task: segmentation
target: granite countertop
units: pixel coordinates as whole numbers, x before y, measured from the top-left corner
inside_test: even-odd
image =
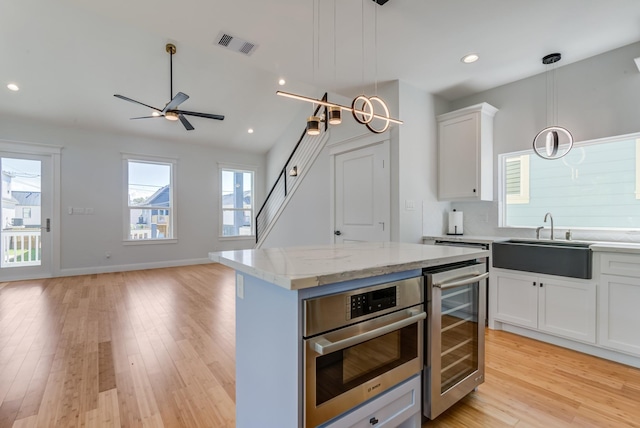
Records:
[[[300,247],[270,248],[226,251],[209,253],[209,259],[287,289],[293,290],[388,274],[489,256],[490,252],[482,249],[390,242],[362,242],[355,243]]]

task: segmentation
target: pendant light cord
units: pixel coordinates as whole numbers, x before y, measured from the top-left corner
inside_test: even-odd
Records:
[[[374,3],[374,56],[375,60],[374,69],[375,73],[374,80],[374,95],[377,96],[378,94],[377,88],[378,80],[378,35],[377,29],[378,23],[377,12],[378,8],[376,3]]]
[[[362,0],[361,5],[361,30],[362,34],[361,41],[361,47],[362,57],[361,55],[362,63],[362,92],[364,95],[365,91],[365,64],[364,66],[365,58],[365,47],[364,49],[365,44],[364,39],[365,39],[364,28],[365,19],[364,18],[364,0]]]

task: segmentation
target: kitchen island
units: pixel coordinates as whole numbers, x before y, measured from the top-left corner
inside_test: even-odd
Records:
[[[489,252],[476,249],[386,242],[382,243],[359,243],[319,246],[227,251],[208,254],[209,258],[236,270],[236,423],[239,428],[260,426],[305,427],[304,400],[303,304],[305,300],[350,290],[418,277],[424,268],[489,256]],[[359,410],[363,415],[371,409],[387,406],[394,390],[373,397],[358,409],[348,412],[338,423],[343,426],[351,426]],[[412,397],[413,403],[402,415],[401,427],[420,427],[420,387]],[[328,421],[329,426],[341,417]]]

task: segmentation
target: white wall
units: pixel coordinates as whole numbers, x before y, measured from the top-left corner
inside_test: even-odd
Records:
[[[296,190],[273,228],[263,243],[263,248],[275,247],[328,244],[333,242],[331,226],[330,189],[330,170],[328,148],[325,147],[309,170]]]
[[[399,241],[420,243],[422,235],[442,234],[444,217],[449,208],[450,203],[437,201],[437,125],[435,116],[448,108],[448,104],[442,100],[404,82],[399,82],[399,111],[404,124],[398,127],[399,141],[398,148],[399,158],[398,183]],[[412,203],[414,208],[409,208]]]
[[[640,43],[636,43],[591,58],[555,69],[558,94],[558,124],[570,130],[577,142],[632,133],[640,131],[639,109],[640,75],[633,58],[640,57]],[[545,73],[538,75],[455,101],[451,106],[453,110],[486,101],[499,109],[494,124],[494,187],[497,191],[497,156],[502,153],[529,149],[537,132],[547,126],[545,112]],[[493,202],[453,203],[452,206],[464,212],[464,234],[534,237],[534,229],[498,229],[498,196]],[[640,241],[640,234],[636,232],[590,232],[573,230],[574,239],[593,239],[631,241]],[[549,211],[553,212],[553,207],[549,207]],[[543,225],[542,217],[539,225]]]
[[[208,252],[229,249],[252,248],[254,240],[223,240],[218,237],[219,223],[219,185],[218,162],[257,166],[258,170],[256,180],[259,205],[264,197],[264,156],[177,142],[173,143],[128,136],[66,128],[20,118],[3,115],[0,119],[0,139],[62,146],[61,163],[61,223],[59,252],[61,260],[60,271],[56,274],[67,275],[206,262]],[[123,245],[123,197],[124,193],[122,152],[168,157],[178,159],[176,179],[177,225],[178,242],[174,244]],[[68,206],[94,208],[94,215],[67,215]],[[108,260],[105,256],[106,252],[112,253]]]

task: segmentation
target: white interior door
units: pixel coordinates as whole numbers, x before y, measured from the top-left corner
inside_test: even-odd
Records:
[[[336,243],[364,241],[390,241],[390,187],[389,142],[385,141],[378,144],[347,152],[334,155],[334,183],[335,187],[334,196],[334,235]]]
[[[53,222],[53,193],[52,160],[51,156],[4,152],[0,151],[1,190],[2,194],[0,240],[0,279],[13,280],[52,276],[52,244],[51,233]]]

